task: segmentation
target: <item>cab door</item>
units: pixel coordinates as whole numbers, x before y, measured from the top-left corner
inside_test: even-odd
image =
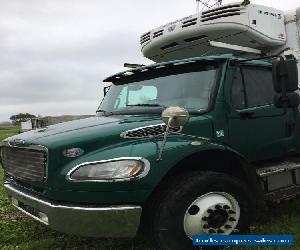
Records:
[[[291,151],[295,149],[294,133],[295,123],[292,109],[287,109],[287,111],[277,108],[273,104],[273,99],[274,93],[272,81],[272,71],[270,67],[262,66],[242,66],[237,68],[233,78],[230,93],[229,102],[230,110],[228,116],[229,142],[230,146],[247,157],[251,161],[257,161],[286,156]]]

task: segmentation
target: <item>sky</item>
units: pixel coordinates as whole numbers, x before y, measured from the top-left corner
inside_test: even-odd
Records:
[[[0,122],[8,121],[10,116],[22,112],[45,116],[51,115],[78,114],[94,114],[103,96],[103,79],[110,75],[124,70],[123,66],[124,62],[146,64],[152,63],[143,57],[140,51],[139,39],[140,35],[152,29],[170,22],[195,13],[196,0],[129,0],[115,1],[79,0],[0,0]],[[252,3],[262,4],[285,10],[293,9],[300,6],[299,0],[251,0]],[[223,4],[236,1],[224,0]]]

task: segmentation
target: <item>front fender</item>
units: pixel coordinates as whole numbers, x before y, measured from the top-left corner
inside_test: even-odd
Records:
[[[136,192],[143,193],[145,197],[139,197],[139,201],[148,199],[147,198],[169,172],[180,162],[190,156],[202,152],[214,151],[217,152],[226,152],[230,151],[239,157],[244,161],[242,156],[222,144],[215,143],[207,140],[195,139],[181,135],[169,135],[163,155],[163,159],[159,161],[157,160],[162,142],[162,138],[152,139],[144,139],[123,141],[123,142],[115,145],[111,145],[92,152],[77,159],[58,169],[56,173],[52,173],[56,176],[52,180],[53,184],[52,187],[59,191],[97,192],[116,193],[128,192],[132,193]],[[122,157],[142,157],[146,159],[150,162],[150,169],[147,175],[141,179],[122,182],[112,182],[108,183],[96,182],[74,182],[66,180],[66,176],[69,171],[77,165],[88,162],[113,159]],[[247,168],[245,163],[245,168],[248,172]]]
[[[215,149],[224,150],[224,146],[205,142],[185,137],[186,136],[171,135],[168,138],[163,155],[163,159],[159,161],[157,160],[162,142],[161,138],[140,140],[129,140],[115,145],[111,145],[89,153],[81,157],[70,162],[61,168],[58,168],[56,172],[52,173],[51,186],[61,190],[95,191],[122,191],[145,190],[153,190],[160,181],[179,161],[192,154],[201,150],[206,150]],[[147,175],[143,179],[121,182],[104,183],[74,182],[68,181],[66,178],[67,173],[76,166],[83,163],[96,161],[107,160],[122,157],[142,157],[146,159],[150,162],[150,170]]]

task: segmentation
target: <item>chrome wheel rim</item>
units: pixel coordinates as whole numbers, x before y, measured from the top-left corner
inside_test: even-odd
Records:
[[[237,225],[240,218],[240,207],[237,201],[234,197],[227,193],[219,192],[212,192],[201,196],[196,199],[188,208],[185,213],[184,218],[184,230],[187,236],[191,239],[193,235],[206,234],[213,234],[228,235],[235,231]]]

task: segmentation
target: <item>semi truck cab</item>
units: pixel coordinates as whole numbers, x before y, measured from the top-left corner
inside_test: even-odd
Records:
[[[178,60],[166,63],[160,63],[120,73],[105,79],[113,84],[99,107],[95,117],[51,126],[16,135],[5,140],[1,148],[1,157],[6,176],[5,187],[13,205],[26,214],[58,231],[92,237],[134,237],[141,223],[147,227],[152,224],[152,231],[167,227],[165,238],[174,228],[167,224],[175,219],[181,229],[184,245],[195,234],[209,233],[229,234],[237,230],[241,232],[250,225],[257,204],[268,199],[279,200],[299,194],[300,173],[298,161],[299,145],[299,116],[298,103],[292,107],[279,108],[274,105],[273,99],[276,92],[273,88],[272,65],[269,60],[255,60],[247,61],[227,55]],[[178,106],[187,111],[189,121],[184,125],[171,126],[168,130],[162,156],[159,157],[167,127],[160,118],[162,111],[171,106]],[[178,208],[174,211],[176,218],[169,213],[168,206],[173,206],[179,201]],[[153,223],[166,223],[157,228]],[[150,234],[159,237],[159,233],[154,231]],[[178,118],[181,114],[175,114],[173,118]],[[239,225],[242,219],[247,221]]]

